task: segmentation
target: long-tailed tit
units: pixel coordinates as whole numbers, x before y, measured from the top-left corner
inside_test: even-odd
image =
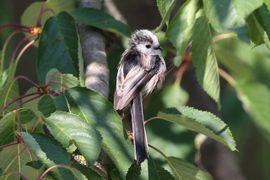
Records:
[[[148,30],[137,30],[131,37],[130,44],[130,48],[126,49],[122,55],[121,59],[119,63],[118,68],[116,87],[116,91],[114,97],[114,107],[116,110],[120,110],[130,105],[131,113],[133,135],[133,139],[135,158],[138,164],[144,161],[148,156],[148,144],[144,124],[144,119],[142,102],[142,98],[147,95],[153,91],[155,87],[160,85],[164,79],[166,69],[166,65],[161,53],[161,48],[159,42],[157,38],[153,33]]]

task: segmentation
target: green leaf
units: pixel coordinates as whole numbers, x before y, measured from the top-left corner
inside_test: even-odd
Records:
[[[166,159],[175,176],[176,176],[176,179],[187,180],[208,180],[212,179],[210,175],[191,164],[181,159],[174,157],[169,157]]]
[[[122,176],[124,177],[132,163],[133,156],[132,152],[133,148],[129,140],[124,138],[123,129],[121,118],[115,111],[111,103],[106,99],[102,96],[97,93],[87,89],[83,88],[74,88],[67,91],[67,95],[70,106],[72,112],[81,116],[83,120],[89,124],[94,125],[100,133],[103,139],[103,147],[104,151],[108,154],[119,170]]]
[[[204,0],[203,2],[203,6],[205,14],[210,23],[217,32],[222,32],[233,31],[237,33],[240,37],[247,36],[247,29],[244,18],[238,15],[234,6],[233,5],[232,0],[225,0],[227,1],[221,0]]]
[[[139,165],[134,161],[130,168],[129,169],[127,174],[126,177],[127,180],[137,180],[152,179],[156,179],[156,178],[152,176],[153,177],[148,176],[150,175],[150,170],[148,165],[149,165],[148,161],[149,160],[143,162],[143,163]]]
[[[26,175],[28,179],[36,179],[38,174],[43,172],[40,172],[26,165],[25,164],[30,161],[35,160],[36,160],[35,156],[30,155],[29,150],[22,151],[26,148],[24,144],[17,144],[19,145],[10,146],[5,148],[0,151],[0,158],[1,160],[0,167],[3,171],[3,178],[1,175],[0,179],[19,179],[17,174],[13,175],[15,171],[16,172],[21,172],[25,175]]]
[[[270,0],[264,0],[264,2],[269,10],[270,10]]]
[[[26,108],[22,108],[17,111],[19,114],[19,116],[18,116],[21,123],[23,124],[27,123],[31,121],[35,118],[36,118],[36,114],[31,110]]]
[[[19,103],[18,101],[11,103],[14,100],[19,96],[19,92],[18,83],[17,81],[14,81],[14,75],[11,71],[15,70],[13,68],[17,69],[12,65],[11,65],[8,70],[6,82],[5,81],[3,87],[0,87],[0,112],[6,112],[11,111],[18,108],[19,107]]]
[[[233,3],[236,9],[238,14],[242,17],[245,18],[251,14],[254,10],[258,8],[263,4],[263,0],[247,0],[249,1],[245,0],[233,0]]]
[[[84,175],[89,179],[87,180],[102,180],[103,178],[96,172],[92,169],[89,168],[85,166],[80,164],[74,163],[73,165],[72,163],[72,168],[74,168],[81,172]]]
[[[22,25],[30,27],[35,26],[39,17],[42,6],[43,6],[43,9],[50,9],[53,11],[48,11],[42,14],[41,23],[42,27],[49,18],[54,15],[53,12],[56,13],[56,14],[61,12],[62,11],[70,12],[71,11],[75,8],[76,0],[48,0],[45,2],[34,2],[29,5],[24,11],[21,17],[21,23]]]
[[[75,10],[76,4],[76,0],[47,0],[46,3],[48,6],[54,10],[54,12],[58,13],[64,11],[69,12],[73,10],[74,8]]]
[[[166,24],[168,24],[170,16],[171,13],[176,2],[176,0],[156,0],[157,2],[157,6],[159,11],[162,18],[163,19],[164,19]]]
[[[270,37],[270,23],[269,21],[270,17],[270,13],[266,6],[267,5],[265,5],[261,6],[257,11],[256,9],[255,14],[257,18],[257,19],[260,23],[266,32],[268,36],[269,39]]]
[[[100,152],[101,146],[101,138],[99,134],[93,127],[86,123],[78,116],[69,113],[57,111],[49,117],[45,119],[46,125],[53,136],[66,148],[67,148],[73,143],[87,160],[89,166],[93,164],[97,159]]]
[[[212,45],[212,37],[213,39],[212,33],[206,18],[202,15],[196,21],[194,28],[192,39],[192,62],[195,67],[196,75],[198,81],[205,91],[217,102],[219,102],[220,88],[219,75],[218,70],[218,66],[215,53],[213,48]]]
[[[37,21],[40,14],[41,8],[43,4],[43,8],[51,8],[49,7],[48,7],[47,3],[41,2],[33,2],[25,9],[21,17],[21,24],[28,27],[32,27],[37,25]],[[47,19],[53,15],[51,12],[46,12],[48,13],[43,13],[42,16],[41,22],[42,26],[43,26]]]
[[[39,160],[35,160],[37,161],[31,161],[26,163],[26,165],[31,167],[35,169],[40,169],[42,166],[43,165],[41,161]]]
[[[149,179],[158,180],[174,180],[175,178],[166,170],[162,167],[156,164],[154,160],[150,157],[148,160],[148,163]]]
[[[50,95],[45,95],[39,100],[38,105],[38,110],[46,117],[50,116],[52,113],[56,111],[56,107],[55,106],[54,101]]]
[[[70,158],[69,156],[63,147],[57,142],[49,137],[42,134],[34,134],[30,135],[30,134],[25,132],[21,132],[21,134],[20,134],[23,139],[24,143],[26,143],[28,147],[36,156],[42,163],[49,167],[50,167],[56,164],[64,164],[68,165],[70,162]],[[70,179],[72,176],[68,170],[60,168],[62,169],[60,169],[56,171],[56,175],[60,175],[65,179]]]
[[[166,32],[166,35],[168,38],[173,44],[177,49],[177,55],[178,55],[177,59],[181,60],[190,41],[192,33],[193,26],[195,22],[195,15],[198,7],[198,0],[191,0],[185,2],[178,11],[169,24],[168,28]],[[178,65],[181,62],[177,62]]]
[[[235,87],[237,91],[238,96],[241,101],[246,112],[254,119],[254,123],[260,128],[263,135],[265,135],[266,139],[270,140],[270,126],[269,122],[270,116],[269,112],[270,102],[270,90],[265,85],[258,82],[252,81],[240,81],[238,80]]]
[[[10,112],[6,114],[5,115],[1,120],[0,118],[0,145],[6,144],[11,142],[15,140],[15,136],[16,118],[16,112]]]
[[[186,128],[191,130],[205,135],[229,147],[232,151],[236,150],[236,145],[232,135],[231,132],[226,124],[221,120],[210,112],[202,111],[189,107],[183,106],[178,108],[178,110],[174,109],[168,109],[167,111],[158,113],[158,118],[184,126]]]
[[[249,34],[251,39],[256,45],[260,45],[260,44],[264,43],[264,30],[260,23],[258,21],[255,15],[253,14],[251,14],[251,15],[247,17],[246,21],[248,25],[249,30]]]
[[[50,85],[50,89],[54,90],[55,91],[64,92],[64,90],[75,87],[79,85],[79,81],[78,78],[77,78],[71,74],[63,74],[56,69],[51,69],[47,74],[46,80],[46,84]]]
[[[103,11],[95,9],[89,8],[79,8],[71,12],[71,14],[77,23],[87,25],[106,30],[116,33],[120,35],[127,36],[129,37],[130,36],[130,32],[128,26],[125,24],[117,20],[116,20],[111,16]]]
[[[167,86],[166,87],[162,89],[160,96],[161,96],[162,101],[164,104],[166,108],[173,107],[178,107],[185,104],[186,103],[188,99],[188,95],[187,92],[182,89],[178,83],[174,83],[174,84]]]
[[[78,76],[78,37],[77,32],[76,25],[72,17],[68,13],[63,12],[49,19],[46,23],[43,29],[40,39],[38,51],[38,56],[37,69],[39,81],[42,83],[45,83],[45,79],[48,72],[53,68],[57,69],[63,73],[70,73]]]

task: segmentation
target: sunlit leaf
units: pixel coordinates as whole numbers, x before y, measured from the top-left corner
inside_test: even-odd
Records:
[[[177,179],[184,180],[210,180],[212,179],[210,175],[205,172],[204,172],[195,166],[181,159],[174,157],[169,157],[168,156],[167,161]]]
[[[73,143],[78,149],[86,159],[90,167],[97,159],[100,152],[101,146],[101,138],[99,134],[93,127],[86,123],[81,120],[81,118],[75,115],[65,112],[60,112],[58,111],[52,114],[51,115],[51,116],[46,119],[45,118],[46,125],[55,138],[56,139],[66,148],[67,148]]]
[[[206,18],[202,15],[196,21],[194,28],[192,39],[192,62],[195,67],[196,75],[198,81],[206,92],[217,102],[219,102],[220,88],[219,76],[218,71],[218,66],[215,53],[213,48],[212,45],[212,40],[213,36],[209,25]]]
[[[21,17],[21,24],[28,27],[32,27],[37,25],[37,22],[39,18],[42,5],[44,9],[49,8],[47,4],[48,3],[40,2],[33,2],[25,9]],[[44,13],[40,16],[42,16],[41,22],[40,22],[42,26],[43,26],[47,19],[53,15],[52,12],[46,12],[48,13]]]
[[[121,118],[114,110],[111,103],[102,96],[97,93],[87,89],[83,88],[74,88],[67,91],[68,100],[71,108],[71,112],[81,116],[83,120],[89,124],[94,125],[100,133],[103,139],[103,144],[102,144],[104,151],[108,154],[119,170],[122,176],[125,176],[129,167],[131,166],[132,162],[133,156],[132,152],[133,148],[129,140],[124,138],[123,129]]]
[[[39,81],[42,83],[45,83],[46,76],[49,71],[53,68],[57,69],[63,73],[70,73],[78,76],[78,37],[77,32],[76,25],[72,17],[68,13],[63,12],[49,19],[46,23],[44,27],[40,38],[38,52],[38,56],[37,69]]]
[[[181,60],[190,41],[192,33],[193,26],[195,22],[195,15],[196,13],[198,0],[189,0],[191,1],[186,1],[184,5],[181,6],[177,13],[170,22],[168,28],[166,32],[166,35],[168,38],[173,44],[177,49],[177,56],[178,54],[177,60]],[[181,62],[175,62],[178,64]]]
[[[130,35],[130,32],[128,26],[121,22],[115,19],[111,16],[103,11],[95,9],[87,8],[79,8],[75,10],[70,14],[74,17],[74,18],[76,22],[82,24],[87,25],[106,30],[119,34],[119,35],[128,36]]]
[[[260,7],[263,3],[263,0],[247,0],[249,1],[245,0],[233,0],[233,3],[236,9],[238,14],[242,17],[245,18],[249,15],[256,9]]]
[[[46,3],[49,7],[53,9],[55,13],[58,13],[64,11],[69,12],[73,10],[74,8],[75,10],[76,4],[76,0],[47,0]]]
[[[233,151],[236,150],[236,145],[230,130],[228,126],[221,120],[217,117],[211,113],[206,111],[202,111],[189,107],[183,106],[178,108],[178,110],[174,109],[169,109],[165,112],[161,112],[158,114],[158,118],[184,126],[186,128],[196,132],[201,133],[227,146]]]

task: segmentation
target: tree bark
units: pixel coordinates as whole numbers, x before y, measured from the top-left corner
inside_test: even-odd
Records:
[[[108,97],[109,91],[109,72],[107,64],[107,56],[105,50],[105,44],[106,46],[105,40],[102,34],[97,30],[93,28],[83,25],[79,25],[80,38],[81,42],[83,58],[84,58],[85,70],[85,86],[90,89],[96,91],[100,93],[106,97]],[[82,7],[101,9],[102,5],[102,0],[79,0],[79,6]]]

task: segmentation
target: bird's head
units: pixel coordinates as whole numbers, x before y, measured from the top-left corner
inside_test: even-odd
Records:
[[[131,48],[135,48],[139,51],[146,54],[151,55],[157,55],[161,56],[161,48],[157,37],[151,31],[147,30],[138,30],[133,33],[130,40],[130,44]]]

